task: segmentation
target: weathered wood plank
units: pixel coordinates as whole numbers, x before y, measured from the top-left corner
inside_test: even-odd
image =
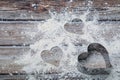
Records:
[[[40,39],[41,39],[41,34],[37,34],[35,37],[35,35],[38,30],[38,23],[40,22],[36,23],[21,23],[17,22],[19,23],[0,23],[0,44],[1,46],[5,46],[6,44],[6,46],[15,45],[22,45],[20,46],[25,45],[29,45]],[[83,33],[82,30],[82,29],[84,25],[81,24],[81,22],[76,22],[78,23],[67,24],[65,25],[65,29],[68,31],[81,34]],[[119,21],[115,23],[114,21],[110,21],[112,22],[105,23],[104,26],[106,26],[110,24],[111,24],[116,27],[119,26],[120,22],[119,24]]]
[[[15,45],[19,44],[17,45],[22,44],[30,44],[32,40],[32,38],[35,36],[31,36],[36,32],[37,32],[37,22],[36,24],[32,23],[26,24],[28,23],[22,23],[24,24],[20,23],[6,23],[8,24],[4,23],[0,23],[0,45],[3,45],[1,44],[6,45],[13,45],[11,44]]]
[[[37,10],[43,9],[41,7],[42,4],[42,7],[46,8],[46,5],[50,6],[48,7],[63,6],[61,7],[67,6],[68,2],[69,1],[63,0],[46,0],[42,1],[36,0],[32,1],[34,0],[1,0],[0,3],[1,3],[0,7],[2,7],[4,8],[2,9],[6,9],[3,7],[8,7],[10,7],[8,9],[12,8],[13,10],[13,8],[16,9],[25,9],[34,10],[34,8],[33,4],[38,4],[37,7],[36,11]],[[119,0],[92,0],[91,1],[93,1],[93,6],[98,7],[113,6],[119,6],[120,2]],[[76,6],[77,5],[82,6],[86,6],[87,2],[89,1],[91,0],[75,0],[74,0],[72,4],[72,6]]]
[[[39,4],[37,5],[38,6],[38,8],[41,7],[41,4],[44,7],[48,5],[50,7],[48,8],[49,11],[51,9],[51,6],[52,8],[54,7],[54,8],[58,9],[58,8],[61,8],[64,7],[68,5],[68,2],[65,1],[65,0],[56,1],[56,0],[44,0],[44,1],[37,1],[37,0],[36,1],[33,1],[33,0],[21,0],[21,1],[17,1],[17,0],[11,0],[11,1],[7,0],[6,1],[2,0],[0,2],[1,5],[0,5],[0,19],[48,19],[49,18],[48,12],[44,12],[43,10],[42,12],[39,13],[35,13],[36,11],[32,11],[33,9],[32,6],[33,4]],[[115,14],[119,14],[120,11],[119,10],[120,10],[119,5],[120,4],[120,1],[119,0],[111,0],[109,1],[109,0],[107,0],[105,1],[105,0],[93,0],[93,8],[96,8],[97,10],[102,11],[104,10],[104,11],[107,11],[107,13],[104,13],[104,14],[107,14],[109,12],[110,13],[110,11],[109,10],[111,10],[111,7],[112,7],[112,10],[114,8],[114,10],[111,11],[111,12],[114,11],[114,13],[111,13],[113,15],[115,13]],[[73,8],[73,9],[79,6],[79,7],[82,7],[80,10],[84,11],[83,10],[86,10],[86,8],[85,7],[87,7],[87,3],[89,0],[76,0],[76,1],[73,1],[71,8]],[[39,12],[39,9],[36,10]],[[110,8],[107,7],[110,6]],[[117,11],[118,13],[115,13]],[[58,8],[55,7],[58,7]],[[62,5],[60,6],[60,5]],[[107,16],[105,15],[105,16]],[[9,3],[9,4],[8,4]],[[83,7],[84,7],[84,8]],[[31,10],[32,9],[32,10]],[[117,9],[117,10],[116,10]],[[109,15],[108,16],[109,16]]]
[[[0,73],[8,73],[12,72],[10,73],[23,72],[21,70],[23,65],[19,65],[14,63],[14,61],[20,57],[20,55],[22,55],[26,53],[26,52],[30,50],[29,47],[20,47],[22,46],[18,47],[7,46],[9,47],[5,46],[2,46],[4,47],[0,47]]]
[[[103,7],[108,6],[119,6],[120,2],[119,0],[93,0],[93,5],[97,7],[102,7],[105,6]]]
[[[0,46],[0,56],[7,56],[5,57],[12,56],[16,56],[24,54],[25,52],[29,50],[29,46]],[[3,57],[0,57],[1,60],[2,58]],[[14,57],[13,58],[14,60]],[[3,59],[4,59],[5,58],[3,58]]]
[[[22,10],[19,10],[15,11],[0,11],[0,18],[3,19],[26,19],[27,21],[27,18],[29,22],[29,19],[48,19],[49,18],[49,14],[47,13],[42,12],[44,13],[35,13],[30,11]]]
[[[50,17],[49,13],[44,12],[40,13],[35,13],[30,11],[22,10],[18,10],[16,11],[0,11],[0,21],[40,21],[45,20],[50,18]],[[108,8],[102,7],[104,8],[100,7],[102,8],[93,8],[91,9],[91,13],[92,15],[97,13],[94,12],[94,9],[97,9],[95,10],[99,12],[96,12],[100,14],[99,18],[100,16],[100,20],[105,19],[112,19],[110,20],[114,19],[118,19],[116,20],[120,19],[119,12],[120,14],[120,7],[108,7],[110,8],[106,7]],[[80,8],[75,8],[72,10],[76,13],[81,15],[81,14],[85,13],[85,12],[87,9],[87,7],[78,7]]]

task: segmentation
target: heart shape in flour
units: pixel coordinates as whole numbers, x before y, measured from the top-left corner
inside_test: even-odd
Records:
[[[77,67],[80,72],[90,75],[106,74],[108,74],[106,75],[110,74],[112,67],[112,65],[111,65],[108,52],[104,46],[98,43],[93,43],[89,45],[88,48],[88,52],[84,52],[79,55],[78,58],[78,63]],[[103,59],[104,63],[102,62],[100,62],[94,65],[95,66],[99,65],[97,66],[99,67],[91,67],[91,65],[89,63],[89,59],[92,54],[97,54],[100,53],[103,57]],[[105,66],[104,68],[102,64],[101,66],[102,63],[105,64]],[[95,58],[97,59],[93,61],[99,60],[99,58]]]
[[[41,52],[41,56],[44,61],[55,66],[59,66],[61,58],[62,58],[63,53],[61,49],[59,47],[55,46],[56,47],[51,48],[51,50],[45,50]]]
[[[64,25],[64,29],[68,32],[75,34],[80,34],[81,35],[85,33],[83,31],[84,27],[84,23],[80,21],[79,23],[73,23],[75,22],[71,23],[67,23]]]

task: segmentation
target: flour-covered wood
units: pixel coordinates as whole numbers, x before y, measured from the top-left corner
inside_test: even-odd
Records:
[[[30,47],[27,47],[23,46],[25,47],[18,46],[14,47],[16,46],[2,46],[4,47],[0,47],[0,74],[3,73],[13,73],[24,72],[20,69],[22,69],[23,65],[21,65],[15,64],[15,61],[19,58],[21,57],[19,56],[23,56],[22,55],[27,53],[27,51],[28,53],[30,49],[28,48]]]
[[[35,23],[31,23],[27,22],[26,23],[22,23],[18,21],[19,22],[12,22],[8,21],[8,23],[4,22],[6,23],[2,22],[4,23],[0,23],[0,43],[1,47],[3,45],[22,45],[20,46],[24,45],[28,45],[32,44],[37,41],[41,39],[42,35],[39,31],[38,28],[42,26],[39,26],[39,22]],[[103,34],[103,38],[104,36],[106,39],[110,39],[111,38],[119,33],[119,25],[120,23],[118,22],[115,23],[114,21],[112,22],[107,22],[103,24],[101,24],[101,21],[99,25],[100,25],[100,27],[106,26],[106,28],[108,24],[109,26],[113,27],[109,30],[104,33],[106,34]],[[82,29],[83,29],[84,25],[81,21],[79,22],[72,22],[72,24],[70,23],[65,24],[65,29],[69,32],[79,34],[83,35],[82,34],[84,33]],[[108,36],[106,37],[106,35],[110,35]],[[116,31],[116,33],[113,32]]]
[[[61,9],[70,6],[69,10],[74,12],[75,13],[81,15],[87,12],[86,11],[86,10],[90,9],[90,13],[87,19],[85,20],[90,21],[93,19],[94,14],[96,14],[100,17],[97,17],[98,22],[97,26],[99,26],[99,33],[95,33],[100,35],[97,37],[101,36],[105,41],[109,43],[114,40],[115,36],[118,36],[120,31],[120,26],[119,28],[120,22],[120,0],[75,0],[71,3],[67,2],[70,0],[0,0],[0,80],[22,80],[26,78],[26,74],[23,73],[26,73],[22,70],[24,65],[19,65],[15,63],[16,59],[20,58],[20,56],[29,52],[30,50],[29,46],[42,38],[42,36],[40,32],[38,32],[38,27],[42,27],[38,25],[38,24],[50,18],[49,10],[53,11],[54,10],[58,12],[58,13],[63,10]],[[73,34],[80,35],[84,34],[83,30],[84,26],[83,22],[80,20],[75,19],[70,23],[66,23],[64,27],[66,31]],[[72,74],[70,75],[66,75],[62,78],[64,79],[73,80],[79,79],[88,80],[90,79],[95,80],[103,80],[104,76],[102,75],[98,76],[94,78],[88,77],[84,75],[74,74],[77,76],[72,76]],[[119,68],[119,54],[110,53],[112,59],[112,63],[113,67],[115,67],[114,71],[118,76],[120,72],[117,68]],[[52,58],[47,54],[51,51],[48,50],[44,50],[46,51],[41,55],[45,62],[58,66],[61,56],[60,54],[59,60],[50,59],[46,60],[45,60],[46,56],[47,55],[47,57]],[[52,74],[47,74],[49,77],[44,78],[45,76],[41,74],[36,75],[34,74],[38,79],[49,79],[51,77],[57,80],[59,80],[60,79],[58,74]],[[82,44],[87,44],[89,43],[84,40],[77,40],[81,43],[75,43],[75,46],[82,46]],[[104,61],[100,64],[98,64],[98,67],[104,67]],[[97,38],[93,35],[92,37],[96,39],[96,40],[99,38]],[[117,37],[118,41],[120,38],[118,37]],[[62,53],[61,49],[59,53]],[[52,54],[54,54],[54,51],[52,51]],[[90,1],[93,1],[92,4]],[[53,60],[54,61],[49,61],[49,60]],[[54,64],[54,62],[58,62],[56,63]],[[116,69],[116,65],[118,66]],[[92,27],[91,25],[88,26]],[[89,1],[90,2],[90,6],[89,3]],[[114,74],[115,73],[111,74],[114,75]],[[105,29],[102,28],[104,27]],[[114,46],[116,45],[111,45]],[[87,65],[90,66],[92,65]]]

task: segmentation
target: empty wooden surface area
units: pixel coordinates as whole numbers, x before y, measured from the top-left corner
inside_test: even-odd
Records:
[[[68,6],[69,4],[68,0],[0,0],[0,75],[3,74],[8,73],[22,72],[21,70],[23,65],[18,65],[14,63],[14,60],[18,58],[21,55],[30,50],[29,47],[32,44],[38,40],[42,39],[40,34],[35,35],[38,30],[38,24],[42,21],[44,21],[50,18],[49,11],[50,10],[54,8],[55,10],[59,12],[60,8]],[[91,13],[93,13],[95,8],[97,12],[98,11],[99,16],[98,20],[101,24],[101,22],[110,21],[104,25],[108,25],[112,23],[114,23],[110,26],[117,26],[117,28],[120,24],[120,0],[90,0],[94,2],[92,4]],[[69,5],[73,5],[69,7],[74,10],[72,11],[76,11],[77,9],[78,14],[82,14],[87,10],[88,4],[87,6],[89,0],[73,0],[73,2]],[[81,29],[81,28],[74,24],[70,25],[71,24],[66,24],[65,27],[66,30],[73,33],[82,34]],[[108,35],[109,35],[110,32],[109,32],[105,34]],[[2,80],[2,77],[0,76],[0,79]],[[112,36],[108,37],[111,38]],[[112,34],[115,35],[117,34]],[[94,14],[90,14],[92,15]],[[6,80],[8,80],[7,78]],[[116,30],[117,32],[117,29]],[[4,77],[3,79],[4,80]]]

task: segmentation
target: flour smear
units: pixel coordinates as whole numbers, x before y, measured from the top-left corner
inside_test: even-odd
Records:
[[[109,54],[111,62],[114,68],[112,72],[108,78],[108,80],[112,79],[117,80],[118,80],[117,75],[119,75],[120,74],[116,72],[119,71],[120,64],[119,60],[120,54],[119,56],[120,50],[120,27],[119,25],[115,26],[114,27],[112,23],[98,23],[99,15],[100,14],[96,11],[95,10],[93,15],[92,13],[92,20],[89,20],[91,12],[89,9],[82,14],[75,13],[74,11],[70,11],[68,10],[70,9],[66,8],[59,13],[58,13],[54,11],[49,11],[51,18],[38,24],[38,32],[36,32],[36,35],[40,34],[41,35],[41,39],[33,43],[35,44],[30,45],[30,51],[26,52],[25,53],[24,55],[20,56],[20,59],[15,62],[21,65],[25,65],[22,69],[28,73],[32,73],[35,72],[40,73],[44,73],[54,70],[52,71],[60,72],[61,76],[62,75],[66,73],[78,73],[79,75],[83,74],[77,70],[77,58],[79,54],[85,51],[87,51],[87,46],[91,43],[99,43],[105,46],[108,51],[111,54]],[[44,50],[52,50],[50,49],[54,47],[57,46],[61,49],[63,53],[59,66],[57,66],[57,67],[44,61],[41,57],[41,52]],[[67,31],[64,27],[66,23],[73,24],[77,24],[79,23],[84,24],[82,30],[83,34],[78,34]],[[79,22],[71,22],[75,19],[82,20]],[[36,80],[34,76],[31,76],[29,80]],[[77,46],[74,44],[79,44],[80,42],[81,46]],[[72,2],[72,0],[69,1]],[[117,62],[117,66],[116,64]]]

